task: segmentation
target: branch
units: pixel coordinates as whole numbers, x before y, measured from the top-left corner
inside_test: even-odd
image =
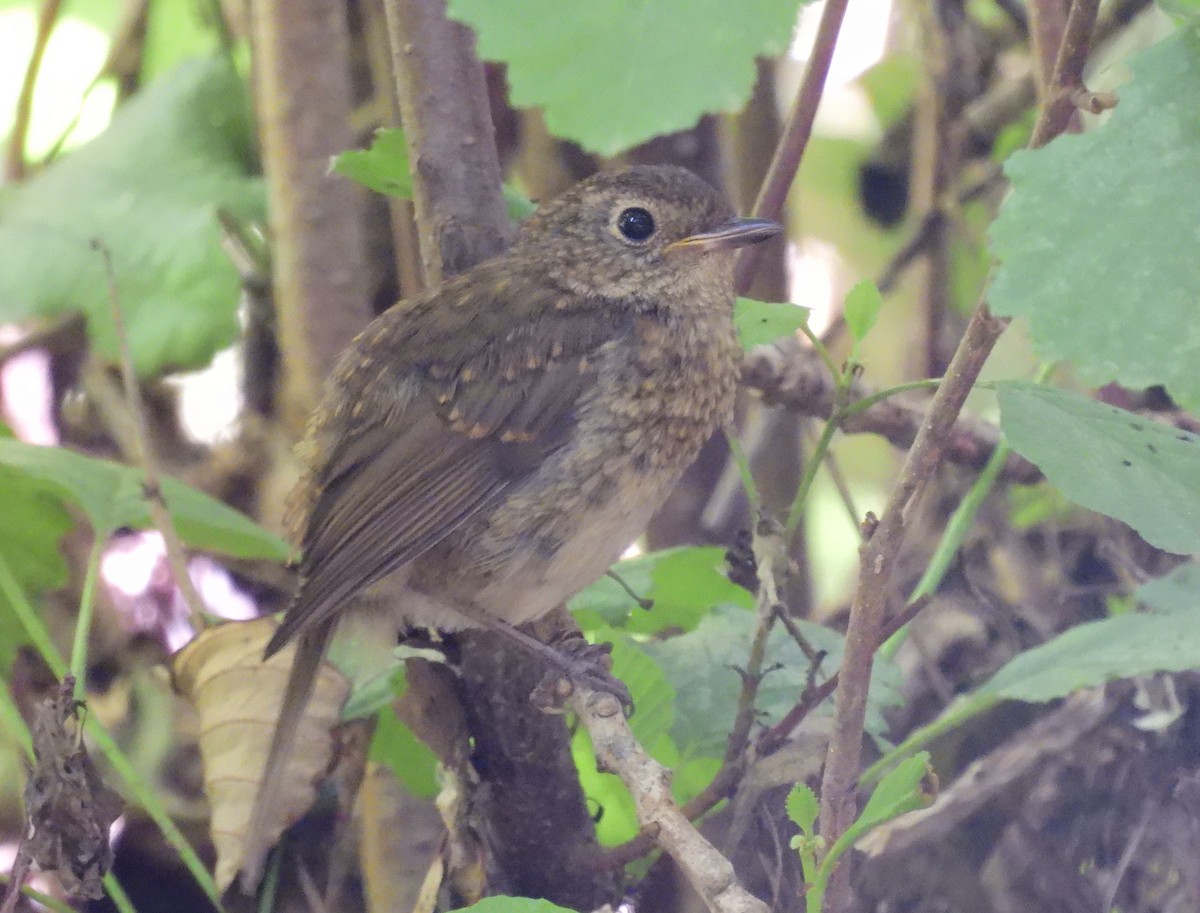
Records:
[[[670,786],[670,772],[647,754],[633,736],[617,699],[611,695],[577,687],[570,699],[570,706],[588,731],[601,769],[617,774],[633,796],[641,826],[675,861],[686,879],[712,913],[768,913],[768,906],[746,891],[737,880],[731,862],[690,823],[673,798]]]
[[[884,513],[861,549],[858,587],[852,603],[833,726],[821,792],[820,834],[830,846],[843,834],[856,815],[856,784],[859,772],[865,710],[873,660],[899,554],[913,510],[946,449],[954,423],[987,358],[1009,321],[992,316],[985,299],[980,300],[906,459]],[[1060,89],[1078,87],[1099,0],[1074,0],[1051,84]],[[1070,109],[1063,116],[1060,105],[1053,101],[1040,113],[1030,146],[1040,146],[1063,130],[1069,121]],[[842,877],[835,881],[829,896],[830,911],[847,909],[849,885],[844,862]]]
[[[756,217],[778,220],[809,140],[827,76],[848,0],[827,0],[818,29],[809,62],[782,136],[755,204],[753,213]],[[743,249],[736,264],[735,287],[740,291],[747,288],[763,252],[762,245],[752,245]]]
[[[349,30],[342,0],[263,0],[251,4],[256,104],[274,245],[272,271],[283,379],[278,405],[286,427],[298,438],[316,401],[320,383],[335,359],[372,316],[365,288],[366,245],[362,217],[364,193],[349,181],[327,175],[330,157],[352,146]]]
[[[142,467],[144,476],[143,491],[154,524],[162,536],[168,564],[188,610],[191,624],[196,632],[203,631],[206,626],[204,611],[205,605],[188,572],[186,556],[164,497],[156,462],[145,427],[145,412],[119,299],[110,251],[98,240],[92,243],[103,259],[109,294],[110,313],[119,350],[120,361],[133,438],[134,452],[129,456]]]
[[[502,176],[488,103],[484,71],[475,54],[475,39],[469,27],[446,19],[444,0],[394,0],[385,5],[404,129],[414,181],[416,217],[426,284],[432,285],[503,251],[512,232],[501,192]]]
[[[25,144],[32,114],[33,95],[44,54],[58,17],[63,0],[42,0],[39,10],[35,38],[18,97],[4,165],[4,183],[16,183],[25,176]]]
[[[807,416],[828,419],[834,407],[835,385],[824,365],[813,350],[789,341],[759,346],[747,353],[743,361],[742,384],[759,392],[768,404],[786,408]],[[928,414],[926,409],[904,403],[897,398],[888,398],[842,420],[840,429],[846,433],[878,433],[897,448],[911,447]],[[970,416],[956,419],[943,444],[943,456],[947,461],[978,470],[983,468],[1000,440],[1000,432],[996,426]],[[1041,479],[1041,472],[1025,459],[1013,454],[1006,462],[1000,477],[1011,482],[1031,484]],[[849,399],[851,403],[875,395],[876,390],[859,380],[854,380]]]

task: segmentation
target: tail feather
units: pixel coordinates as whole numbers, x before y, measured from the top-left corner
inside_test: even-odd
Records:
[[[281,797],[284,770],[293,751],[299,726],[314,691],[320,665],[326,653],[336,625],[336,619],[329,619],[311,627],[297,638],[297,651],[290,671],[282,704],[269,751],[260,788],[247,832],[241,875],[242,890],[252,895],[261,880],[265,858],[270,848],[270,840],[266,832],[268,820],[277,810]]]

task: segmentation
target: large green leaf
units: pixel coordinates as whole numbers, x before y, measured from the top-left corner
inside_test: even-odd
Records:
[[[721,754],[733,720],[742,683],[738,670],[745,666],[756,621],[755,614],[733,606],[720,606],[705,617],[692,632],[642,646],[661,666],[677,693],[672,735],[684,757]],[[763,723],[777,722],[799,700],[807,684],[810,666],[801,649],[779,625],[769,638],[764,668],[769,670],[760,684],[758,706]],[[879,658],[874,665],[866,729],[878,739],[887,729],[881,710],[899,703],[900,676],[896,666]],[[833,630],[807,622],[796,622],[807,639],[817,649],[827,652],[815,681],[820,682],[840,666],[844,638]],[[830,701],[815,712],[818,717],[832,712]]]
[[[707,112],[737,110],[747,101],[755,78],[755,56],[781,53],[789,45],[800,0],[524,0],[518,8],[491,0],[448,0],[448,13],[475,28],[481,57],[506,62],[512,103],[524,107],[542,107],[549,131],[605,155],[614,154],[658,135],[688,128]]]
[[[1200,625],[1190,618],[1185,624],[1178,613],[1145,614],[1131,613],[1073,627],[1052,640],[1016,656],[971,696],[971,700],[988,704],[997,699],[1043,702],[1060,698],[1078,689],[1095,686],[1115,679],[1200,668]]]
[[[1165,550],[1180,553],[1200,552],[1200,436],[1146,419],[1132,413],[1048,386],[1008,382],[997,385],[1003,433],[1013,448],[1039,467],[1066,496],[1090,509],[1112,516],[1130,525],[1150,543]]]
[[[251,131],[247,95],[242,81],[224,60],[193,61],[154,82],[118,111],[106,132],[4,196],[0,210],[0,322],[83,310],[93,339],[111,357],[116,351],[103,261],[90,243],[97,238],[110,250],[136,367],[143,377],[173,368],[203,366],[217,350],[236,339],[239,278],[220,246],[215,211],[221,206],[241,218],[262,219],[265,201],[260,180],[251,176]]]
[[[0,464],[29,487],[50,493],[82,509],[99,535],[107,535],[122,527],[149,528],[152,523],[143,488],[143,473],[138,469],[109,461],[88,457],[63,448],[37,446],[9,439],[0,439]],[[190,546],[237,557],[285,560],[290,548],[284,541],[226,505],[172,478],[161,479],[163,495],[180,538]]]
[[[1200,225],[1200,121],[1200,33],[1185,28],[1131,59],[1133,80],[1120,91],[1120,103],[1106,124],[1086,134],[1061,136],[1045,148],[1013,155],[1006,167],[1013,189],[991,231],[992,249],[1001,262],[988,299],[997,314],[1028,316],[1036,349],[1045,361],[1069,359],[1087,382],[1098,385],[1115,381],[1134,388],[1163,383],[1184,405],[1200,406],[1200,375],[1195,366],[1200,347],[1200,257],[1194,254]]]
[[[1156,612],[1200,612],[1200,564],[1193,562],[1181,565],[1165,576],[1149,581],[1138,588],[1135,594],[1137,600]]]

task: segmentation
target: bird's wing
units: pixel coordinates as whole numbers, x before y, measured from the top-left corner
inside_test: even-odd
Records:
[[[423,350],[445,353],[446,347],[433,346],[420,326],[407,334],[403,353],[393,359],[350,355],[339,378],[349,401],[336,418],[314,433],[328,435],[322,463],[311,468],[310,506],[302,523],[301,583],[296,597],[268,648],[268,655],[314,624],[333,616],[346,600],[421,555],[536,469],[547,455],[566,441],[575,423],[575,406],[594,379],[599,350],[622,331],[623,320],[610,310],[565,313],[552,308],[512,326],[501,323],[493,314],[455,329],[454,358],[422,357]],[[397,318],[422,321],[421,313]]]

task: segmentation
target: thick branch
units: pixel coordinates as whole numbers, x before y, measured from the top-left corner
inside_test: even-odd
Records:
[[[318,386],[337,356],[371,317],[364,285],[365,244],[361,216],[362,192],[347,180],[328,176],[329,157],[350,147],[354,140],[350,125],[352,95],[347,61],[350,57],[345,5],[339,0],[264,0],[252,4],[257,106],[275,249],[273,253],[273,274],[284,382],[280,406],[285,423],[298,438],[316,401]]]
[[[394,0],[385,4],[402,116],[415,182],[415,204],[426,284],[435,284],[445,275],[454,275],[504,250],[511,230],[500,189],[502,176],[488,104],[483,67],[475,56],[475,38],[466,26],[446,19],[444,0]]]

